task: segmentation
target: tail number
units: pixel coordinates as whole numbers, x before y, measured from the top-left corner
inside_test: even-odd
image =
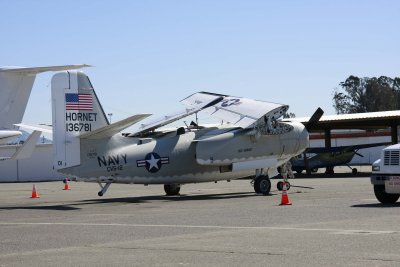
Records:
[[[81,131],[90,132],[91,130],[91,123],[66,123],[66,132],[83,132]]]

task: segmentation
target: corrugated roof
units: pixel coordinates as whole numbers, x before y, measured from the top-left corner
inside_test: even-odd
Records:
[[[396,110],[392,111],[373,112],[363,113],[344,114],[336,115],[326,115],[321,117],[321,118],[315,127],[313,127],[313,130],[334,129],[357,129],[380,128],[386,128],[391,126],[400,124],[400,110]],[[282,121],[295,121],[300,122],[306,125],[310,118],[311,117],[303,117],[301,118],[295,118],[285,119]]]

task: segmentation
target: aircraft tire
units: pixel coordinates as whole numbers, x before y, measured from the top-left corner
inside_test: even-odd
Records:
[[[280,191],[284,190],[283,189],[283,182],[281,181],[280,180],[277,184],[277,189]]]
[[[100,190],[98,193],[98,197],[99,195],[100,197],[104,195],[103,194]]]
[[[357,175],[358,171],[357,168],[353,168],[352,170],[352,174],[355,175]]]
[[[283,189],[283,183],[284,182],[280,181],[277,183],[277,189],[280,191],[284,190]],[[289,182],[286,182],[286,190],[289,190],[291,186]]]
[[[164,190],[167,196],[170,196],[179,195],[180,189],[180,185],[178,184],[165,184],[164,186]]]
[[[327,167],[325,173],[326,174],[330,175],[334,175],[334,168],[332,167]]]
[[[400,194],[390,194],[386,193],[385,189],[385,185],[374,185],[374,192],[377,199],[379,201],[383,204],[392,204],[396,203],[400,196]]]
[[[257,177],[256,176],[254,183],[254,189],[256,193],[261,193],[259,194],[267,195],[270,193],[271,187],[271,182],[268,176],[262,175]]]

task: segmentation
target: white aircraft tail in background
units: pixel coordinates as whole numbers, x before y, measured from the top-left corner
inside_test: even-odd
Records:
[[[83,67],[88,67],[89,65],[81,64],[83,65],[46,66],[48,67],[0,67],[0,130],[7,129],[13,129],[15,123],[21,123],[28,101],[36,75],[43,72],[52,71],[57,71],[82,68]]]
[[[16,139],[23,134],[16,128],[15,124],[21,123],[30,95],[37,74],[49,71],[58,71],[76,69],[87,67],[91,65],[81,64],[79,65],[45,66],[46,67],[0,67],[0,146],[16,140]],[[29,157],[32,153],[36,143],[40,136],[41,131],[34,131],[28,139],[17,151],[12,157],[0,157],[0,160],[11,159],[20,159]]]
[[[16,160],[25,159],[31,157],[32,154],[38,140],[40,138],[41,132],[35,130],[22,145],[18,147],[13,155],[9,157],[0,156],[0,161],[11,159]]]

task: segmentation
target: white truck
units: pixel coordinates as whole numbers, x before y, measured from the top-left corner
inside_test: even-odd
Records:
[[[396,144],[387,147],[382,150],[381,154],[381,158],[374,162],[372,166],[372,170],[371,181],[374,187],[374,192],[376,197],[381,203],[388,204],[393,204],[399,199],[400,195],[400,144]]]

